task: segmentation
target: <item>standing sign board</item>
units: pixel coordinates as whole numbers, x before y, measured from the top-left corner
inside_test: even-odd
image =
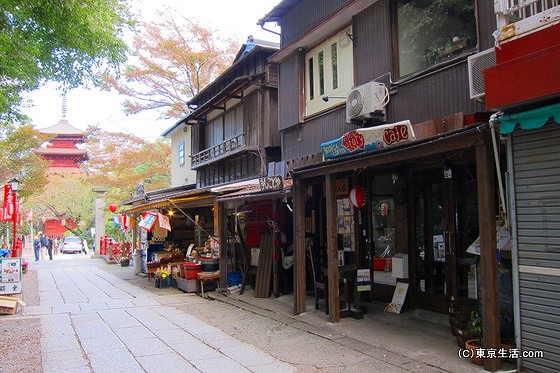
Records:
[[[0,258],[0,295],[13,294],[20,294],[22,290],[21,274],[22,274],[21,258]]]
[[[397,283],[393,297],[392,302],[385,307],[385,312],[390,312],[400,314],[403,305],[405,300],[409,284],[401,282],[397,282]]]

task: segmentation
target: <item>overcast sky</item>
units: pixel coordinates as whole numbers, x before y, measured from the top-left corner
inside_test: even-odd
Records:
[[[167,5],[181,14],[190,18],[194,18],[203,23],[207,28],[215,30],[221,34],[238,39],[240,47],[246,40],[248,36],[252,34],[255,38],[278,42],[278,36],[260,29],[255,23],[271,10],[281,0],[244,0],[240,1],[224,0],[206,0],[202,1],[186,0],[132,0],[135,8],[142,20],[152,21],[156,14],[157,7]],[[90,125],[99,125],[101,128],[115,132],[126,132],[151,141],[158,139],[163,132],[174,124],[176,120],[157,120],[157,113],[146,113],[126,116],[122,110],[122,102],[125,98],[115,93],[96,90],[76,89],[69,92],[67,96],[67,119],[74,127],[84,130]],[[46,86],[25,96],[30,100],[31,107],[25,109],[24,113],[30,117],[35,128],[44,128],[56,124],[62,117],[62,99],[54,84],[47,84]],[[274,24],[267,24],[267,28],[274,28]]]

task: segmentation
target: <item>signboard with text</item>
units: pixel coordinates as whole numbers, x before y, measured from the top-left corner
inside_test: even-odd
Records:
[[[22,273],[21,258],[0,258],[0,295],[13,294],[18,294],[22,292],[22,286],[21,277]]]

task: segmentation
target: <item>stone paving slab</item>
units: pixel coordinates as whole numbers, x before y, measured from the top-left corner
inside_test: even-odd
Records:
[[[241,341],[187,313],[189,305],[204,306],[207,301],[194,294],[182,293],[174,289],[151,289],[147,287],[139,287],[105,271],[103,266],[86,264],[57,266],[60,262],[56,260],[51,263],[44,263],[37,269],[40,293],[40,306],[26,307],[22,316],[41,316],[42,334],[41,342],[44,372],[56,372],[120,372],[210,372],[294,372],[293,367],[278,360],[255,347]]]

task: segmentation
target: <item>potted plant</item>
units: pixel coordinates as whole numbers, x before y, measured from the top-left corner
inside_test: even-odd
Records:
[[[459,311],[449,316],[449,318],[452,334],[456,336],[457,343],[460,348],[464,348],[466,340],[474,339],[482,337],[482,323],[481,319],[476,311]]]
[[[131,247],[130,243],[121,243],[119,244],[120,256],[120,263],[121,267],[126,267],[130,265],[130,261],[132,253],[131,251]]]
[[[477,350],[481,349],[483,345],[483,329],[482,318],[475,312],[473,312],[469,320],[468,325],[469,325],[468,329],[470,333],[470,336],[476,335],[476,337],[468,338],[465,342],[464,347],[470,351],[470,355],[471,361],[475,364],[480,365],[484,365],[484,360],[482,356],[477,354]]]

